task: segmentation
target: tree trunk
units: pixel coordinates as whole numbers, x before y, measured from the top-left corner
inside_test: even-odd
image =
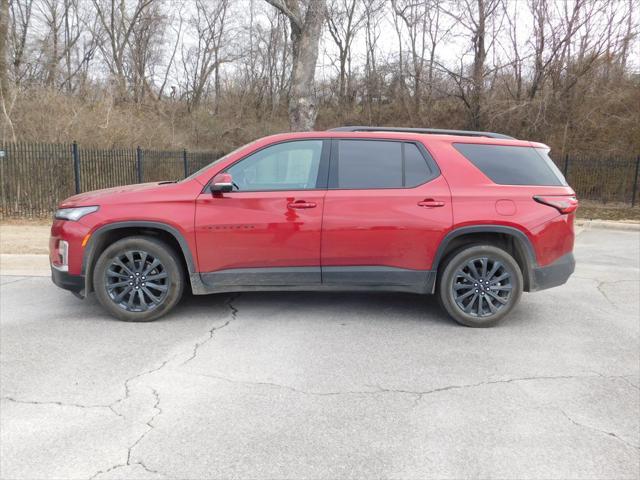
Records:
[[[59,54],[59,26],[57,13],[57,9],[53,8],[51,10],[51,23],[50,27],[51,39],[51,51],[48,68],[47,78],[45,84],[50,87],[54,86],[56,81],[58,68]]]
[[[486,20],[487,14],[484,0],[478,0],[478,4],[479,16],[473,38],[474,56],[474,60],[472,70],[472,81],[470,98],[469,127],[474,130],[480,130],[482,127],[482,99],[484,91],[485,62],[486,58],[485,36],[486,32]]]
[[[313,130],[317,114],[317,103],[314,90],[314,83],[319,44],[326,6],[324,0],[314,0],[309,2],[304,15],[301,14],[302,8],[297,0],[266,0],[272,5],[277,8],[288,17],[291,25],[292,55],[292,63],[291,84],[288,107],[290,127],[291,131],[308,131]]]
[[[8,0],[0,0],[0,109],[4,119],[0,133],[0,141],[4,141],[8,130],[11,136],[12,142],[16,141],[15,131],[9,114],[11,106],[10,95],[10,85],[8,73],[7,51],[9,20],[9,8]]]
[[[345,50],[339,53],[340,68],[339,77],[339,102],[341,106],[345,105],[346,103],[347,94],[346,75],[347,51]]]
[[[292,131],[308,131],[313,130],[317,114],[317,103],[314,90],[314,83],[319,43],[325,7],[323,0],[310,1],[302,30],[292,29],[293,65],[292,69],[291,88],[289,102],[289,113],[290,127]]]
[[[0,0],[0,99],[6,98],[9,86],[8,75],[7,50],[8,27],[9,23],[9,0]]]

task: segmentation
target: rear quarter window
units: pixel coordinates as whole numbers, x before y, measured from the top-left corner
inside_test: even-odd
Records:
[[[454,148],[479,169],[496,184],[511,185],[565,186],[568,185],[563,175],[548,156],[548,150],[540,148],[481,144],[453,143]]]

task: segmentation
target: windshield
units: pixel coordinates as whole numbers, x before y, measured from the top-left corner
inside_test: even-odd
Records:
[[[217,159],[196,171],[184,179],[183,181],[189,181],[200,175],[208,169],[213,165],[228,158],[241,150],[254,144],[258,141],[254,139],[254,141],[237,148],[229,153]]]

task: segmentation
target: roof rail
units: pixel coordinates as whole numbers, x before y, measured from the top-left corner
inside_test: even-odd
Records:
[[[486,137],[500,139],[515,139],[513,137],[503,134],[492,132],[457,130],[426,128],[394,127],[357,126],[344,126],[331,129],[327,131],[348,132],[398,132],[417,133],[430,134],[453,135],[477,137]]]

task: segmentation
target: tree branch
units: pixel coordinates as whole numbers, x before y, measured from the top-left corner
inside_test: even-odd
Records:
[[[290,22],[299,30],[303,30],[303,21],[298,10],[297,13],[292,7],[285,2],[281,0],[266,0],[267,4],[268,3],[280,11],[289,18]]]

